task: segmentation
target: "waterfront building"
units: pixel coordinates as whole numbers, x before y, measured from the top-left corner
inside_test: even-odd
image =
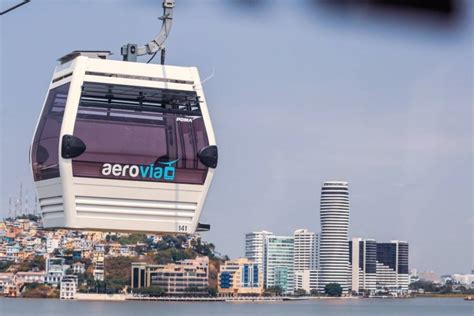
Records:
[[[132,263],[131,270],[131,289],[136,288],[156,286],[163,289],[168,295],[191,294],[203,293],[209,285],[208,274],[209,266],[209,257],[198,257],[194,259],[188,259],[163,265],[152,265],[144,263]]]
[[[349,197],[348,182],[329,181],[331,182],[324,182],[322,186],[320,210],[321,229],[319,262],[320,270],[320,278],[319,282],[320,290],[324,291],[325,286],[330,283],[338,283],[343,289],[343,293],[347,293],[348,287],[348,272],[349,254],[348,239],[349,217]]]
[[[299,229],[294,232],[294,271],[297,272],[297,271],[312,270],[318,269],[319,235],[306,229]]]
[[[474,288],[474,273],[470,273],[472,274],[452,274],[451,277],[454,283],[459,284],[465,286],[469,288]]]
[[[377,290],[398,293],[403,293],[408,291],[409,279],[409,267],[408,269],[409,260],[408,255],[409,251],[408,242],[403,241],[394,240],[386,243],[377,243],[376,284]]]
[[[229,260],[220,265],[220,272],[218,276],[218,291],[220,295],[226,296],[231,295],[231,296],[244,295],[261,295],[263,291],[263,273],[259,268],[258,264],[251,261],[246,258],[241,258],[239,259]]]
[[[14,277],[14,280],[15,284],[36,283],[45,283],[46,281],[46,275],[45,271],[27,271],[23,272],[17,272]]]
[[[266,240],[264,258],[265,273],[264,280],[266,288],[277,286],[281,287],[284,293],[288,294],[294,292],[294,238],[286,236],[267,236]]]
[[[265,247],[266,243],[266,238],[273,235],[273,233],[268,231],[261,231],[257,232],[253,232],[245,234],[245,257],[258,265],[259,270],[265,273],[264,256]]]
[[[316,270],[305,270],[295,271],[295,290],[303,290],[308,294],[309,294],[313,291],[319,291],[319,270],[315,269]]]
[[[65,275],[62,279],[60,285],[60,299],[74,299],[76,295],[78,286],[78,277],[75,275]]]
[[[11,291],[11,290],[15,288],[14,275],[13,273],[0,273],[0,295],[8,295]]]
[[[376,268],[377,246],[376,241],[372,239],[353,238],[349,243],[349,269],[351,278],[348,285],[350,290],[356,293],[358,293],[364,290],[370,292],[374,292],[376,289]]]
[[[59,285],[62,279],[65,274],[65,272],[69,267],[69,266],[65,264],[65,259],[63,258],[48,258],[46,261],[46,271],[45,282],[49,284],[55,285]]]

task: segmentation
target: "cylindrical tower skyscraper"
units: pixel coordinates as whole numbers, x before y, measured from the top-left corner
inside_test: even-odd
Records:
[[[337,283],[341,285],[344,293],[347,292],[349,252],[348,245],[349,211],[349,195],[347,182],[333,181],[323,183],[322,188],[320,210],[321,229],[320,246],[320,290],[324,291],[325,286],[330,283]]]

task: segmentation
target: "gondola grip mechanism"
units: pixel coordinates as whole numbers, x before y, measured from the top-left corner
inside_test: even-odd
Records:
[[[163,0],[163,15],[158,19],[162,20],[162,26],[158,35],[142,47],[135,44],[126,44],[121,47],[121,53],[124,61],[129,61],[136,62],[138,56],[148,55],[152,55],[159,51],[164,49],[164,44],[171,30],[173,9],[175,5],[175,0]],[[164,64],[164,54],[162,54],[162,64]]]

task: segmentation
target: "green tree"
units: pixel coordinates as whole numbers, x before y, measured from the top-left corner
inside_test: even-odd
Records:
[[[264,295],[269,296],[281,296],[283,293],[283,288],[280,286],[272,286],[265,289]]]
[[[317,296],[321,293],[316,289],[311,289],[310,294],[312,296]]]
[[[168,249],[159,251],[155,258],[155,261],[159,264],[163,264],[172,263],[183,260],[188,259],[193,259],[196,257],[196,253],[189,249],[180,249],[170,248]]]
[[[130,284],[131,272],[131,263],[137,260],[136,258],[119,256],[118,257],[108,258],[105,259],[105,286],[107,290],[111,293],[121,292],[121,290]]]
[[[8,261],[0,261],[0,272],[5,272],[9,269],[12,264],[12,262]]]
[[[35,283],[30,283],[32,284],[26,284],[23,288],[22,297],[31,298],[59,298],[59,290],[51,287],[47,285]]]
[[[302,289],[297,289],[294,293],[295,296],[303,296],[307,295],[307,294],[306,290]]]
[[[119,243],[123,245],[127,245],[141,243],[145,243],[147,240],[147,238],[145,234],[133,233],[127,236],[122,236],[118,239]]]
[[[166,294],[166,291],[160,287],[152,286],[153,287],[149,287],[139,288],[133,289],[133,293],[140,295],[153,297],[157,297],[162,296]]]
[[[31,259],[29,259],[21,262],[17,269],[17,272],[25,272],[30,271],[34,269],[40,271],[45,270],[45,259],[41,256],[35,256]]]
[[[340,284],[336,283],[330,283],[326,285],[324,291],[326,295],[334,297],[340,297],[342,294],[343,289],[342,288]]]
[[[410,284],[409,288],[413,290],[417,290],[421,289],[426,292],[430,292],[432,293],[437,292],[437,285],[430,281],[423,280],[419,280]]]
[[[193,250],[197,253],[201,255],[209,257],[212,260],[215,256],[215,248],[214,244],[210,243],[204,243],[200,240],[202,239],[197,239],[197,241],[192,241],[191,245]]]

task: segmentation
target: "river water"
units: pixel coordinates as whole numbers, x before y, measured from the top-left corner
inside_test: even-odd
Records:
[[[228,316],[241,315],[269,315],[273,316],[294,315],[302,316],[311,315],[341,315],[364,316],[372,315],[377,316],[415,316],[426,315],[435,316],[439,315],[448,316],[465,315],[474,316],[474,302],[465,301],[460,298],[427,298],[405,299],[324,299],[308,301],[257,303],[196,302],[192,303],[127,301],[116,302],[102,301],[65,301],[57,299],[26,299],[0,298],[0,316],[28,315],[47,316],[52,315],[81,316],[104,315],[122,316],[173,315],[194,316],[209,315],[213,316],[222,315]]]

